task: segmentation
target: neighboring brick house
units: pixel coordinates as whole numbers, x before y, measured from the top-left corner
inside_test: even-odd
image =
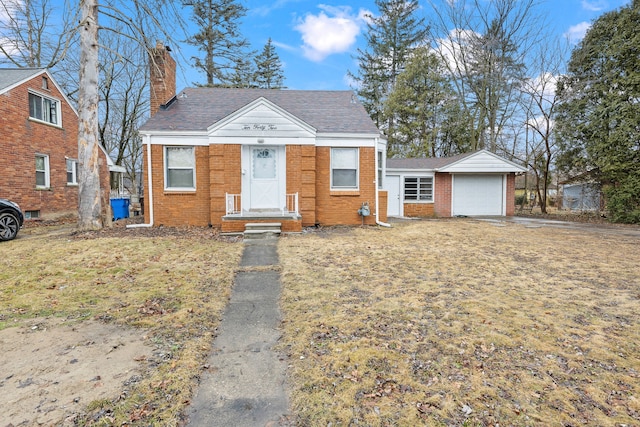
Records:
[[[78,114],[48,71],[41,68],[22,68],[18,69],[0,69],[0,198],[7,198],[19,204],[26,218],[53,218],[65,215],[77,215],[78,203],[78,171],[77,148]],[[103,157],[99,159],[101,171],[100,175],[104,207],[109,205],[109,167],[113,161],[102,151]]]
[[[388,192],[388,216],[423,217],[482,216],[512,216],[515,211],[515,174],[526,172],[525,168],[486,150],[479,151],[446,158],[387,159],[384,187]]]
[[[175,63],[164,46],[158,45],[152,52],[151,85],[151,118],[140,130],[144,142],[145,200],[145,217],[150,225],[212,225],[226,232],[241,232],[248,222],[280,222],[284,231],[300,231],[304,226],[345,224],[349,225],[374,224],[386,221],[386,193],[379,184],[382,177],[386,158],[386,141],[351,91],[312,91],[210,88],[188,88],[175,95]],[[360,215],[363,205],[369,208],[370,215]]]

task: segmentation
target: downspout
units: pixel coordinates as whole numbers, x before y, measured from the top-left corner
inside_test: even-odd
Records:
[[[391,227],[391,224],[380,221],[378,213],[379,211],[379,193],[378,176],[377,171],[378,153],[377,149],[378,145],[378,136],[375,139],[375,149],[374,147],[375,159],[374,166],[375,172],[374,176],[375,176],[374,182],[375,188],[375,204],[376,208],[375,215],[375,220],[377,225],[385,227]]]
[[[147,174],[148,180],[149,212],[150,222],[147,224],[130,224],[125,227],[127,228],[145,228],[152,227],[154,223],[154,215],[153,192],[152,172],[151,151],[151,144],[148,140],[147,147]]]

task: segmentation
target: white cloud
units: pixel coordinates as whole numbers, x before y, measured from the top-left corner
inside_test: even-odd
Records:
[[[264,4],[260,6],[249,9],[249,13],[260,16],[265,16],[269,15],[272,11],[283,8],[289,3],[294,3],[300,0],[277,0],[270,4]]]
[[[361,9],[357,15],[352,14],[351,8],[347,6],[339,7],[320,5],[321,12],[317,15],[308,14],[295,26],[295,30],[301,33],[303,42],[302,48],[306,58],[318,63],[331,54],[342,53],[347,51],[354,45],[369,12]]]
[[[581,41],[591,26],[591,24],[587,22],[582,22],[570,27],[567,32],[564,33],[564,36],[571,42],[569,43],[575,44]]]
[[[281,49],[287,51],[291,52],[296,50],[297,48],[288,44],[279,42],[274,40],[272,40],[272,45]]]
[[[608,8],[608,2],[605,0],[582,0],[582,8],[589,11],[599,12]]]

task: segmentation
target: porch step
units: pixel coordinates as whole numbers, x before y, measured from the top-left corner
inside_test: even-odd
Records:
[[[278,237],[281,233],[281,223],[246,223],[245,226],[245,230],[243,234],[245,239],[258,239],[272,237]]]

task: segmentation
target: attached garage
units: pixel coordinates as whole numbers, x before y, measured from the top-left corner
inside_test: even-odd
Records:
[[[454,174],[452,182],[453,187],[452,192],[452,215],[457,216],[461,215],[468,216],[474,216],[481,215],[494,216],[505,215],[505,175],[473,174]]]
[[[504,216],[513,215],[515,208],[515,175],[526,171],[525,168],[486,150],[446,158],[400,159],[387,159],[384,186],[388,193],[388,216],[421,217],[481,216]]]

